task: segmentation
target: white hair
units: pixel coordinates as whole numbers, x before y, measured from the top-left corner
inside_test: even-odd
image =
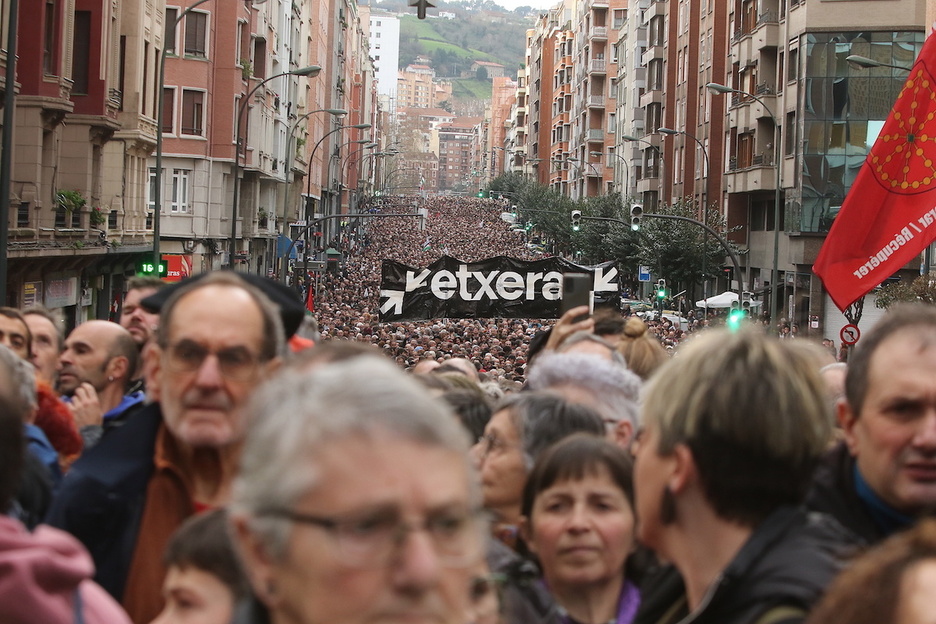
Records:
[[[602,416],[616,421],[627,420],[632,423],[635,429],[639,426],[639,413],[638,404],[642,383],[639,377],[624,366],[592,354],[580,353],[565,353],[545,352],[538,356],[530,369],[527,379],[527,386],[533,390],[559,389],[570,386],[587,391],[591,398],[589,405],[598,411]]]
[[[238,473],[234,480],[231,507],[232,515],[246,515],[251,530],[266,546],[272,557],[282,556],[289,534],[289,524],[271,512],[288,510],[315,486],[319,478],[315,451],[342,438],[388,435],[430,446],[452,450],[464,457],[467,475],[470,468],[468,435],[446,404],[430,396],[421,385],[382,357],[362,356],[333,364],[311,371],[287,370],[273,378],[255,393],[247,408],[250,424]],[[479,502],[480,493],[472,491],[473,503]]]

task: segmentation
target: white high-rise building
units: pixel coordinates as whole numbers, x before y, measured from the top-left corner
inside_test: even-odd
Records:
[[[369,24],[369,35],[370,53],[374,63],[379,95],[381,96],[381,101],[388,105],[385,110],[392,111],[396,96],[399,64],[400,23],[398,18],[387,13],[376,11],[370,13]]]

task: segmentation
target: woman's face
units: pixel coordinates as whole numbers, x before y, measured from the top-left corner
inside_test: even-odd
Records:
[[[513,515],[518,513],[527,471],[521,446],[520,436],[510,416],[510,411],[505,409],[496,412],[486,426],[484,436],[472,449],[472,455],[480,469],[484,506],[495,513],[501,521],[514,523],[516,519]]]
[[[625,562],[634,545],[635,520],[633,510],[624,493],[612,479],[604,467],[580,480],[566,480],[557,483],[539,493],[535,499],[531,517],[526,525],[530,548],[539,558],[547,581],[553,588],[572,587],[603,582],[622,576]]]

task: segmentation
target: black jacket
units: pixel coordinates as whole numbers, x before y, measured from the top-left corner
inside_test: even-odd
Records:
[[[642,589],[643,600],[634,624],[672,624],[679,622],[698,624],[751,624],[768,611],[777,607],[791,607],[805,614],[820,597],[826,586],[840,570],[855,538],[830,517],[820,514],[810,514],[798,508],[784,507],[774,512],[754,532],[709,591],[702,605],[689,617],[682,578],[674,566],[668,566],[646,580]],[[804,617],[790,617],[785,622],[801,621]]]
[[[96,568],[95,580],[117,600],[121,600],[136,544],[149,481],[154,469],[155,439],[163,419],[158,404],[152,404],[139,411],[124,425],[102,438],[101,442],[81,456],[64,478],[46,518],[46,523],[71,533],[89,550]]]
[[[854,478],[855,461],[843,441],[828,452],[817,470],[805,503],[808,510],[821,512],[831,515],[843,526],[860,538],[862,544],[873,544],[885,538],[885,534],[877,525],[856,492]]]

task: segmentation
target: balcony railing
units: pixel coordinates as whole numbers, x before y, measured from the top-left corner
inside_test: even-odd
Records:
[[[602,73],[606,72],[607,65],[607,61],[604,59],[594,59],[590,61],[589,70],[592,72]]]

